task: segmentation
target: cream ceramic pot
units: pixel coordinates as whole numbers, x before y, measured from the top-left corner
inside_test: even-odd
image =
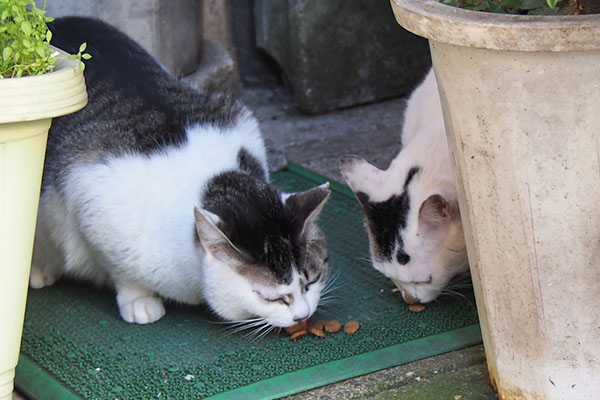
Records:
[[[87,102],[87,94],[83,74],[77,60],[58,59],[54,72],[39,76],[4,79],[0,81],[0,357],[0,399],[4,400],[12,397],[14,375],[19,353],[39,198],[47,137],[52,118],[74,112],[84,107]]]

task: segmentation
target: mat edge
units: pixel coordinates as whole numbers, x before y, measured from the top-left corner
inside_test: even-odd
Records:
[[[60,380],[52,376],[44,369],[40,367],[33,361],[23,354],[20,354],[18,364],[16,368],[15,384],[15,388],[29,399],[44,400],[78,400],[81,398],[69,390],[64,386],[60,384]]]
[[[483,343],[479,323],[462,328],[422,338],[344,359],[334,361],[279,376],[206,398],[213,400],[243,399],[248,400],[263,400],[276,399],[359,376],[433,356]],[[391,357],[400,361],[384,360]],[[329,377],[325,379],[318,379],[325,376]],[[374,361],[375,365],[371,365]]]

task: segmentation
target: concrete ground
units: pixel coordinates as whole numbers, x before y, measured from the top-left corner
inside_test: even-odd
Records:
[[[360,154],[378,167],[386,168],[400,149],[400,132],[405,99],[395,99],[314,116],[307,116],[297,110],[289,93],[283,87],[255,87],[242,89],[241,97],[259,119],[270,153],[270,162],[273,169],[283,166],[286,159],[301,165],[339,182],[344,182],[337,167],[340,157],[345,154]],[[489,381],[483,346],[479,345],[369,374],[287,397],[286,400],[335,400],[339,399],[400,400],[479,400],[498,399]]]

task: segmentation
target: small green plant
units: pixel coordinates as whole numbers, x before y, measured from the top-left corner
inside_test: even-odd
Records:
[[[540,15],[548,15],[557,13],[559,8],[555,7],[559,0],[440,0],[442,3],[459,7],[466,9],[480,11],[485,11],[498,13],[517,14]]]
[[[58,54],[49,47],[52,36],[52,32],[47,28],[47,22],[51,22],[53,18],[46,16],[45,5],[43,9],[37,8],[33,0],[0,0],[0,79],[33,75],[38,75],[53,71]],[[87,43],[83,43],[80,47],[78,53],[66,58],[78,59],[83,70],[84,66],[82,59],[87,60],[91,58],[90,54],[84,53]]]

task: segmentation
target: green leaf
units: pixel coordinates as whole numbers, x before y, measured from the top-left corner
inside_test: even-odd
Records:
[[[28,36],[30,36],[32,32],[32,27],[29,21],[23,21],[20,26],[21,26],[21,30]]]
[[[4,48],[2,54],[3,60],[6,61],[11,57],[12,53],[12,48],[7,46],[7,47]]]
[[[47,47],[42,44],[36,46],[35,50],[37,54],[41,57],[45,57],[46,55],[46,51]]]
[[[89,53],[86,53],[82,54],[82,57],[84,60],[88,60],[92,58],[92,57]]]
[[[87,47],[87,43],[85,42],[84,42],[80,45],[79,49],[79,53],[81,53],[85,51]]]
[[[52,37],[52,33],[49,29],[46,33],[46,42],[50,43]]]
[[[23,46],[26,48],[30,48],[32,45],[30,40],[26,38],[25,37],[22,41]]]

